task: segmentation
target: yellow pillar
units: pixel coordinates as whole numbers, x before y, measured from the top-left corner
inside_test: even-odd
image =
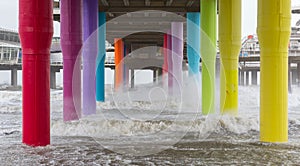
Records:
[[[288,142],[288,67],[288,46],[291,28],[290,26],[291,16],[291,0],[258,0],[258,26],[257,31],[261,49],[261,72],[260,105],[260,140],[264,142]]]
[[[220,72],[221,82],[220,81],[221,90],[220,94],[221,113],[228,113],[236,115],[238,112],[238,58],[241,46],[241,0],[220,0],[219,3],[219,44],[221,59],[221,74]]]

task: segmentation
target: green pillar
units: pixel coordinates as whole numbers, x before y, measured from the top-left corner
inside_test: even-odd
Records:
[[[216,31],[217,25],[217,0],[201,0],[201,36],[200,40],[201,46],[200,45],[201,50],[202,64],[202,114],[206,115],[215,111],[215,74],[216,52],[216,43],[217,29]]]

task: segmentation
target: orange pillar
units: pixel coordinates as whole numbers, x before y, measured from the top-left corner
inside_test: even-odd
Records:
[[[115,74],[115,90],[119,90],[122,87],[123,83],[123,71],[124,67],[123,62],[124,52],[124,48],[122,39],[118,38],[116,38],[114,42],[115,42]]]

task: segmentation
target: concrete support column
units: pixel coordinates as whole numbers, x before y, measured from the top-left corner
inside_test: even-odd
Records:
[[[53,33],[53,0],[19,0],[19,33],[21,41],[22,51],[22,70],[23,74],[22,99],[22,139],[23,143],[32,146],[45,146],[50,144],[50,49]]]
[[[261,64],[260,81],[260,140],[263,142],[288,142],[288,47],[291,30],[291,0],[260,0],[258,3],[258,26],[257,30],[260,47],[260,60]]]
[[[246,86],[249,86],[250,78],[250,71],[246,71]]]
[[[292,74],[292,85],[296,85],[297,83],[298,76],[297,75],[297,70],[293,69],[295,70],[291,70]]]
[[[163,70],[164,69],[160,68],[156,70],[158,70],[158,81],[161,85],[162,84],[163,74]]]
[[[96,112],[96,79],[95,81],[96,75],[96,63],[98,52],[98,35],[96,29],[97,31],[98,25],[98,0],[84,0],[83,3],[83,36],[84,40],[83,55],[83,114],[86,115],[95,114]]]
[[[300,86],[300,63],[297,63],[297,71],[298,83],[297,81],[299,88]]]
[[[131,73],[131,80],[130,78],[131,82],[131,88],[134,88],[134,82],[135,84],[134,80],[135,81],[134,69],[130,69]]]
[[[220,78],[220,96],[221,112],[236,115],[238,114],[238,58],[241,46],[241,8],[242,8],[241,4],[241,0],[231,0],[227,1],[219,1],[219,37],[221,69]],[[246,77],[249,79],[249,76]]]
[[[52,89],[56,89],[56,71],[50,71],[50,88]]]
[[[201,35],[200,43],[202,62],[202,113],[205,115],[215,112],[215,67],[216,55],[217,49],[216,51],[217,29],[217,0],[201,0],[201,32],[200,37]]]
[[[189,76],[194,77],[199,81],[200,77],[199,62],[200,64],[200,13],[198,12],[189,12],[191,13],[187,13],[187,53],[189,68]]]
[[[172,95],[173,93],[173,82],[174,78],[173,80],[174,74],[173,69],[173,65],[172,48],[172,40],[171,31],[168,31],[167,42],[167,55],[168,71],[168,91],[169,95]]]
[[[173,73],[174,76],[173,81],[173,91],[176,96],[180,96],[182,90],[183,78],[182,68],[183,54],[183,47],[184,43],[183,36],[183,23],[181,22],[172,22],[171,25],[172,45],[172,53]]]
[[[81,19],[82,13],[82,0],[63,0],[60,2],[61,12],[61,45],[63,56],[63,117],[64,121],[70,121],[79,119],[81,115],[81,55],[80,51],[82,47],[82,23]],[[55,87],[55,71],[51,71],[51,88]]]
[[[157,81],[157,70],[155,69],[151,70],[153,71],[153,83],[156,83]]]
[[[240,82],[241,80],[240,85],[245,85],[245,77],[244,79],[245,75],[245,73],[242,69],[240,72],[241,72],[240,75],[241,73],[240,78]]]
[[[251,77],[252,85],[257,85],[257,71],[253,71],[255,70],[251,71],[251,76],[252,78]]]
[[[166,87],[167,87],[168,70],[168,50],[169,52],[168,47],[168,34],[164,34],[164,38],[163,51],[164,58],[163,69],[163,86]]]
[[[14,87],[18,86],[17,85],[17,69],[15,68],[11,70],[11,85]]]
[[[121,90],[119,89],[123,87],[123,80],[124,64],[123,60],[124,54],[124,45],[122,39],[116,38],[114,44],[115,42],[114,48],[115,46],[115,85],[114,83],[116,91]]]
[[[129,70],[128,66],[124,63],[123,74],[123,85],[125,89],[128,89],[129,85]],[[124,60],[129,53],[129,50],[130,46],[126,45],[127,44],[123,43],[124,45],[123,44],[124,50],[124,58],[123,56]]]
[[[104,102],[105,100],[105,65],[106,47],[106,13],[104,12],[99,12],[98,15],[98,26],[99,24],[98,33],[98,54],[96,68],[96,100],[99,101]]]
[[[292,93],[292,76],[291,67],[291,63],[288,63],[288,89],[289,93]]]

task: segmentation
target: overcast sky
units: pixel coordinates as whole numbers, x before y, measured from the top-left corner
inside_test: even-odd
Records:
[[[0,0],[0,27],[5,28],[16,30],[18,29],[18,0]],[[257,0],[243,0],[242,6],[242,36],[245,36],[251,34],[255,34],[256,32],[257,20]],[[292,18],[292,26],[295,26],[296,22],[300,19],[300,15],[293,15]],[[55,21],[54,26],[55,32],[55,36],[59,36],[59,23]],[[300,5],[300,0],[292,0],[292,5]]]

